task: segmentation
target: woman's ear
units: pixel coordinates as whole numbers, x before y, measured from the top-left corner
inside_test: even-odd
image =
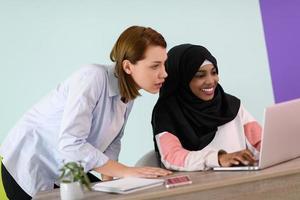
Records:
[[[122,64],[123,70],[126,72],[124,73],[131,74],[132,72],[133,64],[128,60],[123,60]]]

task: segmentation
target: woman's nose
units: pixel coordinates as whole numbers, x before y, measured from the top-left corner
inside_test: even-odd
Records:
[[[166,78],[168,75],[165,68],[165,65],[163,65],[160,72],[160,78]]]
[[[208,75],[205,80],[206,85],[207,84],[211,84],[215,82],[215,80],[214,76],[210,75]]]

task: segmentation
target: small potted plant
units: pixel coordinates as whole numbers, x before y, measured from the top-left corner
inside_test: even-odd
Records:
[[[62,168],[59,170],[62,172],[60,178],[59,176],[60,182],[60,189],[61,199],[64,200],[68,200],[83,199],[84,194],[83,193],[83,186],[84,186],[89,190],[91,190],[90,181],[88,177],[84,171],[84,169],[80,162],[79,163],[75,162],[69,162],[64,164]]]

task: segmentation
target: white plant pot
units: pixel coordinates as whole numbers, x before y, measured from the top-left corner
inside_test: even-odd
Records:
[[[60,192],[61,200],[76,200],[83,199],[84,195],[82,185],[81,186],[80,182],[74,182],[72,183],[61,183],[60,186]]]

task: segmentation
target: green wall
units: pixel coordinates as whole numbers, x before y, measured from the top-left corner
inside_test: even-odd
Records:
[[[258,120],[262,121],[263,107],[273,103],[273,97],[258,0],[214,0],[156,1],[134,0],[136,1],[96,0],[81,1],[77,0],[43,1],[34,0],[18,1],[0,0],[0,89],[1,93],[0,104],[0,142],[24,112],[61,81],[82,65],[90,63],[99,63],[110,64],[109,54],[114,42],[122,31],[127,27],[133,25],[150,26],[162,33],[168,42],[168,48],[181,43],[190,43],[201,44],[207,47],[218,59],[221,83],[226,91],[240,97],[247,108]],[[143,93],[143,96],[137,99],[128,122],[123,140],[120,161],[132,165],[145,153],[153,148],[150,120],[152,108],[158,96]]]

